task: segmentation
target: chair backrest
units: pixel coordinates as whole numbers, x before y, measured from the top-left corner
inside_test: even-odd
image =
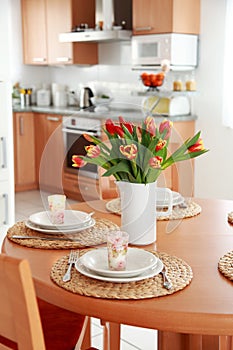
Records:
[[[29,264],[26,260],[22,260],[1,254],[0,255],[0,326],[0,335],[10,341],[17,343],[19,350],[45,350],[45,345],[41,322],[36,298],[34,286],[31,275]],[[0,345],[0,349],[14,349],[14,346]]]
[[[119,197],[117,190],[117,188],[115,182],[116,181],[114,177],[115,176],[111,176],[105,177],[101,175],[106,171],[100,167],[98,168],[99,182],[99,190],[100,198],[103,199],[111,199]]]

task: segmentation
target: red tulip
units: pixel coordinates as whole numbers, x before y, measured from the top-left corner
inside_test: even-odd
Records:
[[[72,162],[75,163],[71,165],[74,167],[79,167],[79,168],[84,166],[88,163],[87,162],[83,160],[81,156],[75,155],[72,156]]]
[[[119,119],[121,127],[122,127],[123,124],[125,128],[126,127],[130,133],[131,135],[133,132],[133,126],[130,122],[126,122],[123,118],[124,117],[120,116]]]
[[[167,142],[168,141],[160,139],[157,144],[155,149],[156,151],[156,152],[162,149],[166,146]]]
[[[204,146],[203,141],[201,138],[199,138],[196,143],[188,148],[188,150],[190,153],[197,152],[203,150],[204,150]]]

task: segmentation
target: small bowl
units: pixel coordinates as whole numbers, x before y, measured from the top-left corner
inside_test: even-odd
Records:
[[[95,106],[102,105],[108,105],[113,99],[111,97],[107,98],[96,97],[92,97],[91,100],[91,101]]]

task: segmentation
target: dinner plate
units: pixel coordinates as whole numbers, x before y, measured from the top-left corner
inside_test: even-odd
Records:
[[[159,209],[163,208],[167,208],[169,204],[169,202],[165,193],[165,196],[161,193],[159,196],[157,192],[156,207]],[[183,203],[184,201],[184,197],[183,197],[177,192],[172,191],[173,201],[173,206],[175,206]]]
[[[36,213],[30,215],[29,220],[32,223],[41,227],[41,228],[53,230],[52,229],[58,230],[56,229],[73,229],[78,225],[80,225],[90,220],[90,218],[86,212],[79,211],[75,210],[65,210],[64,213],[64,223],[62,224],[53,224],[50,219],[50,212],[48,211],[44,211]]]
[[[158,258],[153,254],[145,250],[136,248],[128,248],[127,257],[127,266],[126,270],[118,271],[114,271],[109,269],[108,264],[108,259],[107,248],[98,248],[100,249],[93,250],[86,253],[80,258],[81,263],[87,268],[100,275],[108,277],[131,277],[136,276],[142,273],[146,270],[156,265]]]
[[[121,198],[114,198],[106,203],[106,209],[111,212],[119,215],[121,214],[120,199]],[[182,197],[179,193],[172,191],[172,195],[174,192],[173,199],[173,206],[179,205],[183,203],[184,201],[184,197]],[[156,201],[156,208],[159,209],[167,208],[168,207],[168,203],[165,202],[160,200],[161,201]]]
[[[153,277],[157,275],[161,272],[163,268],[163,264],[161,260],[159,259],[158,258],[156,265],[149,268],[139,275],[131,277],[109,277],[100,275],[91,270],[86,267],[81,263],[81,259],[77,259],[79,260],[75,263],[75,269],[76,267],[77,271],[86,276],[95,279],[103,281],[118,283],[123,283],[139,281],[144,279]]]
[[[41,228],[41,227],[30,222],[30,220],[26,220],[25,223],[26,226],[31,229],[36,231],[46,233],[51,235],[52,234],[57,234],[61,233],[66,234],[64,233],[70,234],[79,232],[89,228],[95,225],[96,222],[95,221],[92,217],[88,222],[83,224],[84,225],[71,229],[63,229],[62,227],[56,230],[54,229],[49,229]]]

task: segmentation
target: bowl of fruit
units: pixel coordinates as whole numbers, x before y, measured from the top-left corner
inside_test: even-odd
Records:
[[[150,74],[145,72],[141,74],[140,77],[144,86],[145,86],[151,89],[158,89],[158,87],[162,86],[163,82],[164,82],[165,74],[164,72],[160,72],[156,74]]]

